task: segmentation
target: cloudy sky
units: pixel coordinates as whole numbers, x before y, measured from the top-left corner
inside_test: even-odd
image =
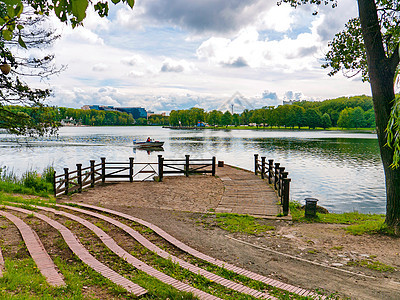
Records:
[[[264,106],[281,104],[283,99],[307,99],[322,100],[347,95],[371,94],[369,85],[361,82],[360,78],[347,79],[341,73],[332,78],[327,76],[328,71],[320,67],[330,39],[341,30],[348,19],[357,15],[356,0],[339,0],[338,8],[320,7],[318,15],[312,16],[315,7],[305,6],[296,9],[284,4],[278,7],[275,0],[204,0],[200,1],[176,0],[137,0],[133,10],[122,4],[110,5],[110,16],[102,19],[90,10],[83,27],[72,29],[55,21],[53,27],[63,35],[50,50],[55,54],[57,65],[67,65],[66,71],[54,77],[47,83],[55,92],[50,104],[78,108],[86,104],[98,104],[120,106],[139,106],[158,112],[190,108],[196,106],[209,110],[217,108],[238,91],[256,108]]]

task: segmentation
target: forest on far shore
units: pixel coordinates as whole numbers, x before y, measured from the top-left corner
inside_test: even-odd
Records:
[[[13,106],[8,108],[13,111],[26,114],[35,119],[40,120],[40,114],[45,113],[47,117],[59,122],[63,125],[112,126],[153,125],[188,126],[196,126],[200,123],[212,126],[234,126],[247,125],[269,127],[302,128],[328,128],[332,127],[347,128],[375,128],[375,119],[372,98],[364,96],[343,97],[322,101],[302,101],[289,105],[281,105],[277,107],[269,106],[252,110],[245,110],[240,114],[215,110],[207,112],[203,109],[195,107],[190,109],[180,110],[172,110],[169,116],[159,115],[151,115],[148,119],[140,118],[136,120],[129,114],[117,111],[97,110],[88,110],[60,107],[48,107],[42,112],[40,107]]]
[[[186,110],[175,110],[171,111],[168,122],[171,126],[195,126],[199,122],[204,122],[210,125],[225,126],[233,125],[237,126],[244,125],[250,125],[270,127],[300,128],[305,127],[314,128],[318,127],[323,128],[337,127],[344,128],[371,128],[375,127],[375,118],[372,97],[364,96],[343,97],[322,101],[302,101],[289,105],[281,105],[277,107],[267,106],[259,109],[249,110],[245,110],[240,114],[232,114],[228,110],[224,113],[220,111],[215,110],[207,112],[200,108],[193,108]],[[151,119],[147,120],[150,124]]]

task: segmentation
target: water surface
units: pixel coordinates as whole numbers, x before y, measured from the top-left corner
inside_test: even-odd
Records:
[[[254,153],[285,165],[291,179],[291,198],[301,202],[307,197],[313,197],[320,200],[319,204],[334,212],[355,211],[377,213],[385,213],[385,201],[384,178],[376,135],[364,133],[330,132],[326,131],[279,131],[257,130],[174,130],[155,127],[63,127],[58,136],[33,140],[0,133],[0,166],[6,166],[19,175],[27,169],[42,170],[45,166],[53,165],[58,172],[65,167],[74,168],[78,162],[88,167],[90,159],[98,161],[104,156],[110,161],[128,161],[128,157],[134,157],[137,162],[156,162],[158,153],[167,158],[183,158],[186,153],[201,159],[216,156],[218,160],[250,170],[254,170]],[[164,141],[164,152],[149,152],[132,148],[132,140],[144,140],[148,137]]]

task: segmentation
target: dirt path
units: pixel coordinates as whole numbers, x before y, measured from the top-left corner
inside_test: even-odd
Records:
[[[72,201],[93,204],[127,213],[153,223],[190,246],[204,253],[259,273],[308,289],[323,289],[330,293],[338,292],[341,297],[355,299],[399,299],[400,293],[400,239],[381,236],[353,236],[344,232],[345,225],[315,224],[294,224],[290,221],[259,220],[260,223],[274,226],[276,230],[256,236],[227,232],[216,226],[215,215],[205,213],[217,205],[223,194],[224,187],[220,179],[209,176],[194,176],[187,178],[168,178],[162,183],[133,183],[113,184],[97,187],[71,197],[61,197],[60,202]],[[371,262],[379,266],[379,262],[392,266],[395,270],[381,272],[357,265],[357,262]],[[294,256],[300,259],[295,259],[278,253]],[[329,266],[325,267],[317,264]]]

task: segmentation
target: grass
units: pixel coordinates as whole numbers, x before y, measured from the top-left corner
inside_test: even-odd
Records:
[[[363,267],[380,272],[392,272],[396,269],[395,268],[389,265],[387,265],[381,262],[373,260],[374,259],[370,257],[369,259],[365,259],[353,261],[349,261],[347,264],[347,265],[352,266],[358,266]]]
[[[385,215],[381,214],[364,214],[357,212],[353,212],[337,214],[337,213],[322,214],[317,212],[316,217],[312,218],[306,218],[304,215],[304,211],[301,207],[300,203],[294,201],[290,203],[290,210],[293,220],[297,222],[317,223],[336,224],[343,224],[350,225],[346,227],[346,231],[351,234],[355,235],[370,234],[379,234],[394,235],[394,233],[388,228],[384,222],[385,220]]]
[[[256,218],[248,215],[226,214],[216,214],[216,222],[217,226],[229,232],[234,233],[238,232],[253,235],[259,234],[268,231],[275,230],[275,226],[263,225],[258,223]]]
[[[36,198],[38,197],[32,198],[25,198],[21,196],[19,196],[11,195],[7,193],[0,190],[0,204],[4,205],[10,202],[20,203],[23,204],[24,208],[30,209],[32,210],[31,204],[32,205],[51,206],[55,204],[56,202],[54,198],[50,197],[46,199]]]
[[[48,167],[44,169],[43,174],[40,174],[35,171],[27,171],[19,178],[11,171],[10,171],[5,168],[0,168],[0,191],[9,193],[13,193],[33,195],[50,198],[53,193],[53,177],[54,171],[53,167]]]

